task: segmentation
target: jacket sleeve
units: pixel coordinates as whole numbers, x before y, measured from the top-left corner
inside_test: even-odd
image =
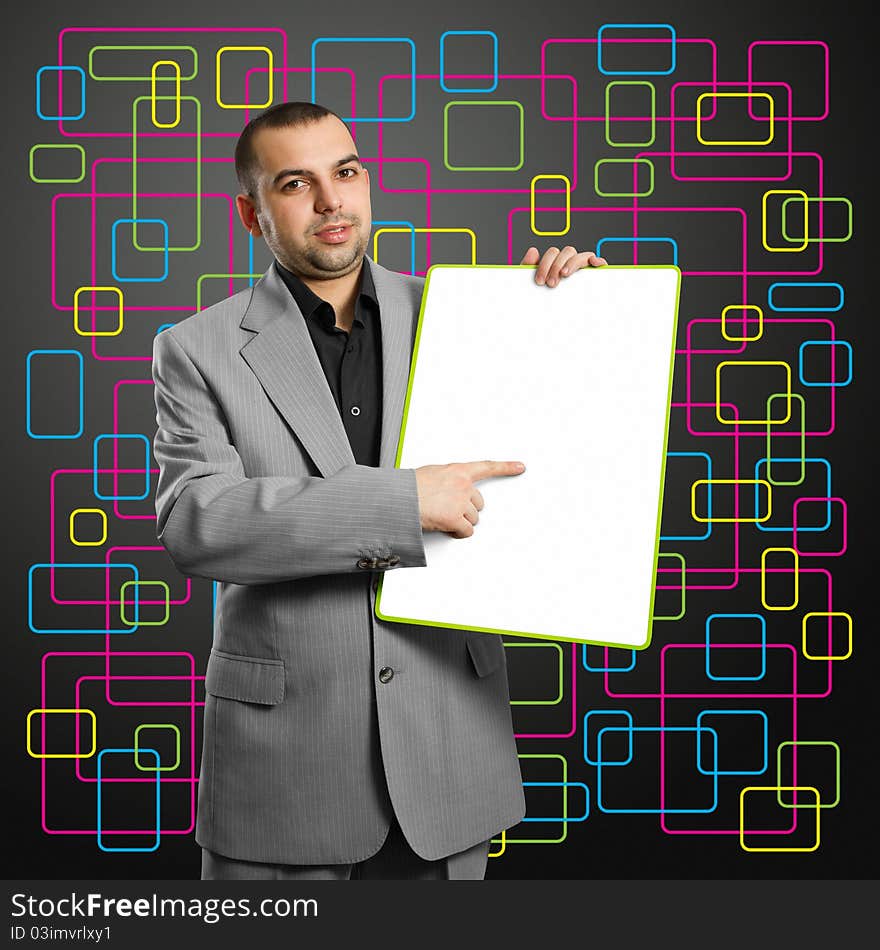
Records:
[[[363,572],[358,566],[359,559],[399,557],[398,568],[426,565],[414,469],[379,468],[350,464],[329,477],[295,476],[248,477],[232,440],[222,410],[209,385],[186,351],[168,330],[156,335],[152,363],[158,426],[153,449],[160,471],[156,495],[157,535],[181,573],[240,584],[260,584],[334,573]]]

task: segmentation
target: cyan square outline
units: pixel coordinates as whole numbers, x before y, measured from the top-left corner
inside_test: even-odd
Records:
[[[667,452],[667,457],[705,457],[707,464],[707,518],[711,520],[707,521],[707,528],[704,534],[688,536],[660,535],[660,542],[669,541],[688,540],[699,541],[706,540],[711,536],[712,526],[712,460],[708,453],[702,452]]]
[[[490,30],[447,30],[441,35],[439,44],[440,50],[440,64],[439,69],[440,85],[442,90],[449,93],[469,92],[492,92],[496,90],[499,82],[499,46],[497,34]],[[445,84],[445,38],[451,35],[470,35],[491,36],[493,41],[493,84],[489,87],[466,88],[462,87],[450,88]]]
[[[798,352],[798,378],[803,386],[817,388],[837,388],[849,385],[852,380],[853,348],[849,342],[842,340],[806,340],[800,344]],[[846,346],[849,356],[848,378],[842,382],[815,382],[807,381],[803,375],[803,351],[808,346]]]
[[[106,748],[98,752],[96,777],[97,821],[97,845],[103,852],[152,852],[158,849],[161,839],[160,803],[161,799],[160,790],[160,759],[159,754],[156,750],[144,748],[139,750],[132,748]],[[156,756],[156,834],[155,843],[150,847],[138,847],[116,848],[105,846],[102,842],[101,809],[102,795],[102,782],[101,777],[102,757],[107,753],[136,753],[137,750],[143,753],[150,753]]]
[[[310,72],[311,94],[311,102],[316,103],[316,49],[319,43],[347,43],[400,42],[408,44],[411,50],[410,64],[411,86],[411,110],[409,115],[405,117],[341,117],[344,122],[349,123],[372,122],[405,122],[412,121],[416,114],[416,49],[414,41],[407,37],[318,37],[311,43],[311,68]]]
[[[673,249],[673,255],[672,266],[678,266],[678,243],[674,238],[668,237],[603,237],[597,242],[595,250],[596,255],[602,257],[602,245],[605,243],[628,243],[633,244],[654,242],[652,243],[662,242],[671,244]]]
[[[845,296],[843,286],[836,282],[789,282],[774,282],[768,289],[768,307],[777,312],[838,312],[843,308]],[[840,294],[840,301],[836,307],[778,307],[773,304],[773,293],[775,289],[780,287],[808,287],[812,288],[819,287],[836,287]]]
[[[636,663],[636,651],[630,648],[631,658],[630,666],[624,667],[591,667],[587,660],[587,650],[588,644],[584,643],[581,650],[582,656],[582,664],[585,669],[590,672],[601,672],[605,673],[614,672],[619,672],[623,673],[632,671],[635,667]],[[621,649],[625,650],[628,648],[622,647],[604,647],[604,649]]]
[[[801,484],[806,477],[806,466],[810,463],[820,463],[825,466],[826,471],[825,492],[825,497],[831,498],[831,466],[829,460],[818,457],[804,458],[782,457],[773,459],[774,463],[783,463],[790,462],[797,463],[804,468],[804,478],[797,484]],[[799,531],[810,532],[824,532],[830,528],[832,519],[831,505],[829,500],[827,507],[826,524],[820,527],[809,527],[799,528]],[[793,532],[794,526],[782,526],[768,527],[756,521],[755,525],[760,531],[769,532]],[[767,456],[757,460],[755,467],[755,476],[758,480],[761,466],[767,463]],[[758,484],[755,488],[755,505],[759,502],[758,493]],[[783,483],[778,483],[781,488]]]
[[[86,75],[82,67],[72,65],[52,66],[48,65],[38,68],[36,75],[36,114],[39,119],[47,121],[74,121],[82,119],[86,113]],[[48,116],[43,114],[41,108],[41,74],[46,71],[71,71],[80,73],[81,83],[81,111],[76,115],[68,115]]]
[[[716,772],[711,774],[713,785],[713,802],[710,808],[696,809],[655,808],[657,809],[606,808],[602,803],[602,787],[601,783],[602,771],[601,757],[597,769],[597,782],[596,803],[599,810],[607,814],[710,814],[718,808],[717,746],[718,742],[717,734],[709,727],[681,727],[657,726],[655,727],[632,727],[629,732],[656,732],[660,733],[687,732],[696,732],[698,736],[701,730],[714,735]],[[600,756],[602,736],[605,732],[624,731],[623,727],[603,727],[596,738]]]
[[[84,430],[84,363],[82,354],[76,350],[61,350],[39,349],[29,351],[26,360],[26,432],[29,437],[35,439],[75,439],[80,437]],[[79,375],[79,426],[77,432],[70,434],[37,434],[32,431],[31,424],[31,358],[35,355],[63,355],[75,355],[78,361]]]
[[[416,233],[415,226],[412,222],[403,220],[398,221],[390,220],[375,220],[372,222],[374,233],[379,228],[391,226],[398,227],[406,227],[410,229],[411,246],[410,251],[410,275],[415,277],[416,267]]]
[[[111,230],[111,272],[114,280],[120,283],[158,283],[166,280],[169,274],[169,230],[168,223],[163,219],[123,218],[114,221]],[[117,258],[116,247],[116,241],[117,229],[119,225],[129,223],[134,225],[146,223],[156,223],[162,226],[164,234],[164,246],[160,248],[153,248],[149,250],[163,250],[163,273],[157,277],[124,277],[117,274],[116,267]]]
[[[129,500],[143,500],[149,496],[151,487],[150,458],[151,445],[146,436],[140,433],[104,433],[95,437],[93,444],[93,495],[100,500],[110,500],[114,501]],[[103,439],[137,439],[143,441],[145,448],[145,461],[144,465],[145,479],[145,490],[141,495],[119,496],[106,496],[99,493],[98,486],[98,476],[99,472],[98,459],[98,443]]]
[[[766,659],[767,647],[766,620],[761,614],[753,613],[713,613],[707,617],[705,625],[705,669],[707,677],[711,680],[724,682],[733,681],[741,682],[746,681],[760,681],[766,675]],[[711,621],[716,618],[731,619],[735,618],[742,619],[759,619],[761,626],[761,669],[759,674],[755,676],[722,676],[712,674],[710,664],[712,644],[710,631]],[[717,766],[717,741],[716,743],[716,768]]]
[[[589,815],[589,789],[587,785],[581,782],[555,782],[551,781],[545,782],[524,782],[522,784],[523,788],[530,787],[560,787],[567,790],[569,787],[582,787],[585,793],[585,810],[583,816],[573,817],[529,817],[525,816],[520,820],[523,822],[562,822],[566,823],[575,822],[581,822],[587,819]],[[567,797],[567,792],[566,790],[563,794]],[[565,809],[567,812],[567,800]]]
[[[632,714],[627,710],[597,709],[588,712],[584,715],[583,722],[584,731],[583,750],[584,761],[588,764],[599,767],[603,765],[610,766],[626,766],[633,760],[633,747],[632,734],[634,722]],[[629,752],[627,758],[622,760],[611,760],[605,761],[600,758],[600,752],[597,733],[597,756],[595,760],[590,758],[588,749],[589,733],[588,721],[591,715],[622,716],[628,720],[629,746]],[[612,727],[622,731],[625,727]]]
[[[28,572],[28,624],[30,631],[38,635],[47,634],[127,634],[134,633],[138,628],[137,623],[131,627],[118,629],[96,628],[35,628],[33,618],[33,577],[35,570],[49,568],[99,568],[106,571],[121,568],[132,569],[135,580],[139,579],[139,573],[136,564],[122,562],[39,562],[31,565]],[[135,620],[139,615],[139,602],[136,595],[135,604]]]
[[[757,770],[716,770],[718,775],[761,775],[767,770],[769,763],[768,749],[769,745],[769,722],[767,714],[763,710],[753,709],[706,709],[700,711],[697,717],[697,726],[701,726],[701,720],[704,715],[757,715],[763,719],[763,766]],[[701,763],[702,756],[700,734],[698,730],[697,741],[697,769],[703,774],[709,775],[714,774],[703,770]],[[716,754],[718,742],[716,732]]]
[[[597,32],[597,67],[600,73],[607,76],[635,75],[669,75],[675,71],[677,60],[677,37],[675,28],[671,24],[653,23],[613,23],[602,25]],[[634,71],[606,70],[602,63],[602,32],[607,29],[664,29],[669,30],[671,37],[671,64],[668,70],[650,70]]]

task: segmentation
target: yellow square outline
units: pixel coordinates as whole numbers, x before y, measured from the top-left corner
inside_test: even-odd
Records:
[[[171,129],[180,124],[181,116],[181,72],[179,63],[173,60],[156,60],[151,67],[150,85],[151,119],[153,124],[156,128]],[[156,104],[158,100],[156,92],[156,82],[157,78],[161,81],[168,81],[172,78],[175,83],[175,91],[173,97],[175,108],[175,120],[171,123],[160,123],[157,118],[156,111]],[[174,73],[173,77],[157,77],[157,68],[161,66],[174,66]]]
[[[716,367],[715,410],[716,419],[722,424],[735,425],[781,425],[787,423],[791,417],[792,390],[791,385],[792,376],[791,367],[786,361],[777,360],[747,361],[730,360],[719,362]],[[721,405],[721,370],[728,365],[739,366],[783,366],[786,371],[786,391],[782,393],[774,393],[774,395],[781,395],[786,397],[787,412],[783,419],[735,419],[729,420],[722,417],[720,413]]]
[[[231,109],[266,109],[272,104],[274,92],[274,58],[272,50],[268,47],[262,46],[223,46],[218,49],[215,58],[215,99],[220,108]],[[224,103],[221,98],[221,67],[220,62],[223,52],[229,51],[256,51],[265,52],[268,57],[268,97],[265,103]]]
[[[696,135],[699,143],[707,146],[720,145],[750,145],[757,146],[771,144],[775,136],[774,128],[775,114],[773,97],[769,93],[757,92],[708,92],[700,94],[696,103]],[[742,98],[751,99],[761,97],[768,99],[770,106],[770,114],[768,119],[770,130],[769,138],[765,140],[732,140],[728,141],[718,140],[706,140],[702,138],[701,129],[702,120],[701,111],[701,103],[704,98]]]
[[[106,542],[108,534],[108,520],[106,512],[100,508],[78,508],[71,511],[69,519],[69,539],[75,546],[101,546]],[[102,518],[102,537],[97,541],[78,541],[74,535],[74,524],[75,516],[82,513],[93,513],[100,514]]]
[[[697,523],[762,523],[770,519],[772,512],[772,488],[771,483],[763,479],[698,479],[691,485],[691,516]],[[767,487],[768,503],[767,514],[762,518],[722,518],[716,517],[702,518],[697,515],[695,507],[696,487],[700,484],[730,484],[739,485],[744,484],[763,485]]]
[[[122,333],[124,325],[123,293],[120,287],[109,286],[81,286],[75,291],[73,304],[74,330],[78,335],[87,337],[106,336],[115,336]],[[118,296],[118,327],[111,331],[84,331],[79,328],[79,294],[84,291],[108,291],[115,292]]]
[[[810,852],[815,851],[819,848],[821,837],[820,827],[821,821],[821,797],[817,788],[810,786],[748,786],[741,789],[739,803],[739,839],[741,848],[747,852]],[[746,793],[752,791],[764,791],[777,793],[781,791],[806,792],[814,792],[816,799],[816,839],[814,845],[807,847],[750,847],[745,844],[744,813],[744,801]],[[797,809],[808,806],[791,806]]]
[[[799,553],[792,547],[768,547],[761,553],[761,602],[763,607],[768,610],[785,611],[792,610],[798,605],[799,597]],[[794,556],[794,600],[792,604],[783,606],[776,606],[766,603],[766,555],[771,552],[780,552],[789,553]]]
[[[29,756],[39,759],[58,758],[71,758],[82,759],[94,756],[96,751],[96,717],[93,710],[85,708],[35,708],[28,712],[26,722],[26,748]],[[31,748],[31,718],[36,714],[47,714],[45,713],[80,714],[85,714],[91,717],[92,723],[92,749],[86,754],[69,753],[34,753]]]
[[[760,306],[744,304],[745,305],[729,305],[723,308],[721,316],[721,331],[723,339],[733,342],[753,342],[761,338],[763,334],[764,322],[764,315],[763,310]],[[731,336],[726,333],[726,315],[729,310],[739,310],[743,311],[752,310],[757,311],[758,315],[758,331],[756,336]]]
[[[770,189],[762,197],[762,222],[761,227],[762,245],[766,251],[781,253],[790,252],[795,253],[805,251],[809,246],[809,206],[807,193],[799,189]],[[799,247],[782,247],[770,246],[767,242],[767,201],[770,196],[775,194],[801,196],[804,200],[804,241]]]
[[[560,236],[568,233],[571,226],[571,181],[565,174],[537,174],[530,181],[530,227],[533,234],[541,236]],[[557,231],[543,231],[536,228],[535,219],[535,205],[536,197],[535,186],[536,182],[543,179],[550,180],[561,180],[565,182],[565,226],[563,230]]]
[[[853,647],[852,637],[853,631],[853,624],[852,617],[849,613],[842,611],[820,611],[816,612],[809,612],[805,614],[802,620],[802,651],[805,658],[813,660],[827,660],[831,661],[848,659],[852,655]],[[848,623],[848,652],[842,655],[814,656],[807,651],[807,621],[810,616],[829,617],[841,616],[846,618]]]

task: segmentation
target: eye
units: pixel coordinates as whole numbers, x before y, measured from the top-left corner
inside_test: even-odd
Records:
[[[305,185],[305,181],[298,179],[290,179],[282,185],[282,190],[301,190],[295,186]]]
[[[357,174],[357,170],[352,167],[347,167],[340,170],[339,174],[345,178],[349,178],[353,177]]]

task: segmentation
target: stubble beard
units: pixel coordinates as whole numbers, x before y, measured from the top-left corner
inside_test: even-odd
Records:
[[[344,276],[359,268],[366,251],[368,240],[362,233],[359,218],[353,218],[347,223],[351,228],[351,239],[344,245],[328,246],[316,246],[314,235],[307,235],[305,244],[299,247],[281,246],[272,249],[276,256],[287,269],[296,274],[317,279],[330,279]]]

